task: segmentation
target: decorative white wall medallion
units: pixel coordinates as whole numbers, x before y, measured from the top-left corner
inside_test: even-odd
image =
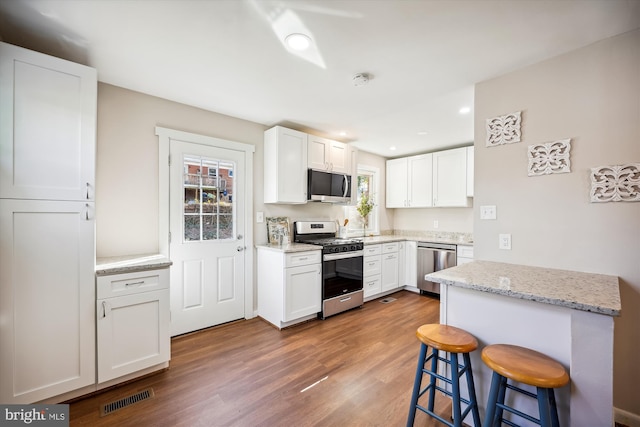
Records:
[[[564,139],[546,143],[532,145],[528,146],[528,176],[535,176],[560,173],[570,173],[570,139]]]
[[[521,113],[519,110],[518,112],[512,113],[506,115],[493,118],[486,120],[486,145],[487,147],[505,144],[520,142],[521,138]]]
[[[624,201],[629,202],[640,201],[640,163],[631,163],[629,164],[591,168],[591,202],[613,202]]]

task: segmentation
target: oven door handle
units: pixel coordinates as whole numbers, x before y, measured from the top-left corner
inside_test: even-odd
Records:
[[[362,250],[358,250],[360,251],[354,251],[332,254],[327,254],[323,255],[323,261],[331,261],[335,260],[352,258],[356,257],[360,257],[364,255],[364,251]]]

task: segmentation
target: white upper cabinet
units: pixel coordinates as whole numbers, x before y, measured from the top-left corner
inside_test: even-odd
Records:
[[[387,161],[387,168],[386,181],[387,185],[386,198],[386,207],[391,208],[414,207],[432,207],[432,154],[421,155],[390,160]]]
[[[466,147],[467,167],[467,182],[466,187],[467,197],[474,197],[474,146]]]
[[[346,144],[313,135],[308,135],[308,168],[335,173],[340,173],[350,175],[352,174],[351,155],[351,151],[348,144]]]
[[[473,170],[468,171],[468,155],[473,156],[473,147],[463,147],[461,148],[389,160],[387,161],[386,182],[386,208],[404,208],[449,207],[470,206],[467,197],[473,197]],[[467,193],[471,189],[471,194]]]
[[[264,203],[286,203],[291,204],[306,203],[307,199],[307,148],[308,134],[278,126],[265,131],[264,137]]]
[[[467,151],[465,146],[461,148],[443,151],[433,153],[433,205],[437,207],[449,207],[468,206],[467,195]]]
[[[95,69],[4,43],[0,43],[0,134],[0,198],[67,200],[94,200],[95,182],[95,163],[97,76]]]

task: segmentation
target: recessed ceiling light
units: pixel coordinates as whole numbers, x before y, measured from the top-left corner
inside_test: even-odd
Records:
[[[419,131],[417,134],[421,136],[427,135],[429,133],[426,131]]]
[[[396,146],[393,146],[389,147],[389,150],[394,151],[396,150]]]
[[[460,107],[459,113],[462,114],[467,114],[471,111],[470,107],[462,107],[461,109]]]
[[[292,49],[298,51],[303,51],[309,48],[311,41],[310,37],[304,34],[298,33],[294,33],[288,35],[285,39],[286,44]]]
[[[343,136],[343,137],[348,135],[349,134],[345,131],[341,131],[340,133],[339,131],[339,136]]]

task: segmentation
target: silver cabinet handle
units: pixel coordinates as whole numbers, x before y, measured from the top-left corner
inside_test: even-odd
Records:
[[[110,308],[107,302],[105,301],[102,302],[103,316],[101,317],[106,318],[110,311]]]
[[[86,206],[86,214],[85,218],[88,222],[89,218],[89,206],[90,208],[89,204],[84,205]]]
[[[240,246],[238,246],[237,249],[238,252],[240,252],[244,250],[244,247]]]
[[[140,285],[145,283],[144,280],[141,281],[129,283],[126,283],[125,285],[126,287],[131,286]]]
[[[309,258],[307,257],[300,257],[298,260],[301,261],[306,260]]]
[[[86,195],[86,199],[89,200],[89,189],[90,185],[88,181],[86,184],[86,191],[87,189]]]

